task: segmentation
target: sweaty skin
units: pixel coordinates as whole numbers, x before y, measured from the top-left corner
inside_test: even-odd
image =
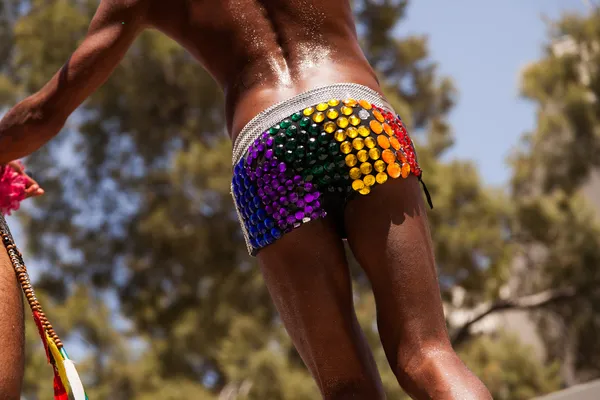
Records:
[[[376,76],[359,46],[349,0],[102,0],[90,27],[88,35],[63,68],[38,92],[15,106],[0,123],[0,163],[6,163],[34,152],[59,132],[69,115],[107,79],[138,35],[145,29],[157,29],[181,44],[209,71],[225,92],[228,129],[233,139],[254,116],[271,105],[318,86],[342,82],[358,83],[381,92]],[[350,247],[371,281],[376,299],[379,331],[388,360],[401,386],[415,399],[491,399],[489,392],[459,359],[451,347],[445,324],[425,209],[416,177],[389,181],[369,194],[351,201],[346,208],[346,227]],[[385,399],[379,374],[354,312],[350,278],[343,243],[330,219],[326,218],[303,225],[259,252],[257,256],[269,291],[294,344],[317,383],[324,399]]]

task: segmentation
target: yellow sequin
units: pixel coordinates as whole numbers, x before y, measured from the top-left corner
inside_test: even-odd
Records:
[[[365,100],[361,100],[358,102],[360,106],[367,110],[371,110],[372,109],[372,105],[367,101]]]
[[[375,184],[376,180],[374,176],[372,175],[368,175],[364,177],[363,180],[366,186],[372,186]]]
[[[371,120],[369,124],[370,127],[372,131],[378,134],[380,134],[384,131],[383,130],[382,124],[375,120]]]
[[[358,132],[362,137],[366,137],[370,135],[370,131],[369,130],[366,126],[362,125],[358,128]]]
[[[337,128],[335,123],[331,121],[327,121],[323,126],[325,132],[329,133],[333,133],[336,129]]]
[[[318,112],[314,114],[313,117],[312,116],[314,122],[319,123],[324,122],[322,121],[326,118],[325,117],[324,113],[320,112]]]
[[[358,179],[356,180],[354,180],[352,184],[352,188],[356,191],[358,191],[364,188],[365,186],[364,182],[362,180]]]
[[[404,163],[402,166],[401,173],[403,178],[407,178],[409,175],[411,171],[410,165],[408,163]]]
[[[354,167],[357,163],[358,162],[357,157],[353,154],[348,154],[345,158],[345,162],[348,167]]]
[[[389,141],[391,145],[394,149],[399,150],[401,146],[399,141],[398,140],[395,136],[391,136],[389,139]]]
[[[339,129],[335,132],[334,136],[335,140],[336,140],[339,142],[343,142],[346,138],[346,131],[342,129]]]
[[[358,104],[356,100],[351,98],[344,100],[344,104],[349,107],[354,107]]]
[[[361,195],[365,195],[369,194],[371,190],[370,187],[366,186],[365,187],[359,190],[359,192]]]
[[[393,178],[398,178],[401,174],[401,168],[399,164],[397,163],[392,163],[388,165],[387,170],[388,175]]]
[[[332,99],[328,101],[328,104],[333,107],[337,106],[338,104],[339,106],[340,101],[337,99]]]
[[[349,127],[346,132],[349,138],[353,139],[357,137],[358,135],[358,131],[357,129],[353,127]]]
[[[373,160],[378,160],[381,156],[381,151],[377,148],[371,148],[369,151],[369,157]]]
[[[388,136],[392,136],[394,134],[393,130],[389,124],[385,123],[383,124],[383,128],[385,132]]]
[[[361,121],[359,117],[355,115],[351,115],[349,118],[349,122],[354,126],[355,126],[359,125]]]
[[[352,168],[349,172],[349,175],[351,179],[355,180],[360,178],[361,176],[361,174],[360,169],[355,167],[356,168]]]
[[[365,145],[367,148],[372,149],[376,146],[376,141],[373,137],[369,136],[364,139]]]
[[[326,103],[319,103],[316,107],[317,110],[320,111],[324,111],[328,108],[328,104]]]
[[[309,116],[313,114],[314,112],[314,108],[312,107],[308,107],[303,110],[303,113],[305,116]]]
[[[346,141],[342,143],[341,142],[340,149],[343,154],[349,154],[352,150],[352,145],[350,142]]]
[[[351,107],[346,106],[342,106],[341,109],[342,114],[348,116],[352,114],[353,110]]]
[[[376,179],[377,183],[382,184],[386,182],[388,178],[388,175],[384,172],[380,172],[376,175]]]
[[[339,115],[339,113],[337,110],[332,108],[327,111],[327,117],[332,120],[336,119]]]
[[[383,123],[385,120],[382,114],[377,110],[373,110],[373,114],[376,119],[380,122]]]
[[[360,166],[360,170],[362,174],[366,175],[372,172],[372,166],[371,164],[367,162],[363,162]]]
[[[376,162],[375,160],[374,167],[375,171],[380,172],[381,172],[385,171],[386,167],[387,167],[385,162],[382,160],[377,160]]]
[[[353,140],[352,144],[355,150],[361,150],[364,146],[364,140],[361,138],[357,138]]]
[[[347,118],[345,117],[339,117],[336,122],[337,122],[337,125],[341,128],[347,128],[349,123]]]
[[[389,164],[393,163],[396,159],[396,158],[394,154],[391,150],[387,149],[382,152],[382,157],[385,162]]]
[[[367,151],[363,149],[363,150],[358,151],[357,155],[356,155],[358,159],[360,162],[364,162],[368,160],[369,159]]]

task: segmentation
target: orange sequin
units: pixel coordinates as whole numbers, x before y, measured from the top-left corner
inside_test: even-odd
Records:
[[[349,107],[354,107],[358,104],[356,100],[354,99],[349,98],[349,99],[344,100],[344,104]]]
[[[391,150],[387,149],[382,152],[382,158],[386,163],[391,164],[395,162],[396,158],[394,154]]]
[[[402,176],[403,178],[407,178],[409,175],[411,171],[410,165],[408,163],[404,163],[401,170]]]
[[[384,118],[382,114],[377,110],[374,110],[373,113],[374,117],[380,122],[383,123],[385,119]]]
[[[395,136],[393,136],[389,138],[389,141],[391,145],[394,149],[399,150],[401,146],[399,141],[398,140]]]
[[[367,101],[365,100],[361,100],[358,102],[360,106],[367,110],[371,110],[372,109],[372,105]]]
[[[392,128],[389,124],[385,123],[383,125],[384,132],[385,131],[388,136],[392,136],[394,133],[393,129]]]
[[[378,134],[380,134],[384,131],[383,130],[382,124],[375,120],[371,120],[369,124],[372,131]]]
[[[381,135],[377,137],[377,141],[379,146],[384,149],[388,149],[390,146],[390,142],[386,136],[382,135]]]
[[[398,178],[401,174],[401,168],[399,164],[395,163],[392,163],[388,165],[387,170],[388,175],[393,178]]]

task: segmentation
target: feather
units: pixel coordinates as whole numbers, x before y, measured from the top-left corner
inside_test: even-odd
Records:
[[[74,400],[86,400],[87,398],[84,388],[74,364],[70,359],[64,359],[64,365],[66,372],[69,385],[74,398]]]

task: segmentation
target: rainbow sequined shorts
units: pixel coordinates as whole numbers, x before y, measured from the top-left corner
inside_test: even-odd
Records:
[[[248,249],[251,255],[280,238],[284,234],[310,221],[330,215],[335,219],[341,235],[345,238],[343,212],[346,202],[355,194],[368,195],[378,184],[382,184],[391,178],[407,178],[411,173],[420,179],[422,174],[418,164],[413,144],[400,118],[393,113],[392,109],[377,92],[358,84],[338,84],[312,90],[273,106],[257,115],[240,133],[234,145],[232,192]]]

